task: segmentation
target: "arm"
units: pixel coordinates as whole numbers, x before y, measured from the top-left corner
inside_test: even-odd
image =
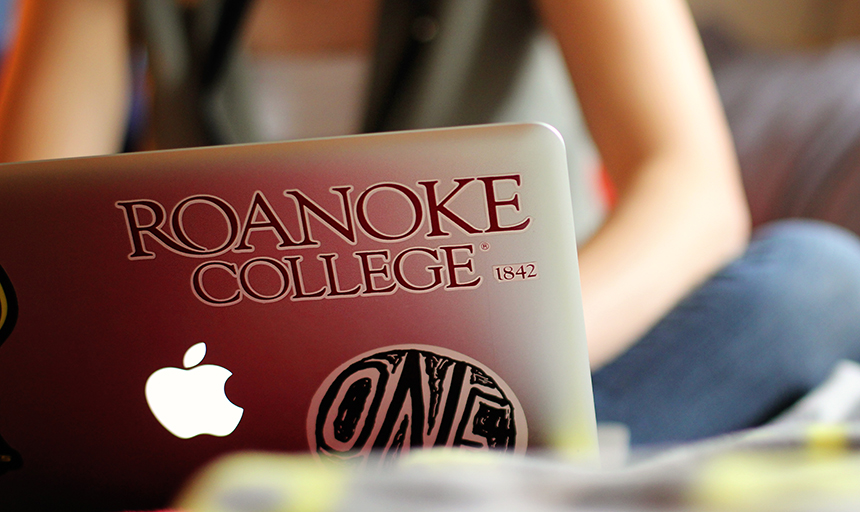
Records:
[[[731,139],[701,45],[685,4],[679,0],[539,0],[542,15],[560,43],[589,126],[608,172],[618,187],[619,201],[604,225],[579,253],[586,323],[592,367],[600,367],[631,345],[673,307],[676,302],[744,249],[749,233],[749,217]]]
[[[120,150],[126,121],[129,85],[126,0],[26,0],[23,5],[18,35],[5,67],[0,85],[0,162],[112,153]]]

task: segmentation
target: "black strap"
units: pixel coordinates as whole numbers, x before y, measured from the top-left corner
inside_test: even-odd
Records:
[[[221,144],[227,142],[214,116],[210,115],[211,99],[225,78],[236,49],[239,34],[252,0],[203,0],[194,8],[184,9],[174,0],[137,0],[135,13],[139,31],[147,47],[154,84],[154,100],[152,122],[158,148],[169,148]]]
[[[490,122],[510,92],[538,25],[536,14],[528,0],[384,0],[381,8],[363,129],[368,132],[398,129],[424,128]],[[433,93],[435,86],[447,87],[452,85],[440,105],[431,105],[439,99]],[[433,111],[430,121],[415,113]]]
[[[235,46],[238,33],[252,0],[223,0],[218,18],[218,22],[212,39],[208,44],[208,49],[203,60],[200,72],[200,81],[201,89],[205,91],[211,88],[220,79]]]
[[[375,132],[385,130],[398,93],[403,87],[422,48],[428,42],[422,40],[414,34],[416,20],[432,20],[438,17],[439,2],[432,0],[383,0],[381,4],[377,22],[376,45],[374,53],[368,97],[366,101],[363,132]]]

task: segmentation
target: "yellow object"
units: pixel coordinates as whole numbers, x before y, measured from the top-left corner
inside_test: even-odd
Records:
[[[344,495],[349,472],[345,468],[323,464],[309,455],[297,455],[245,453],[228,456],[209,466],[191,482],[174,505],[176,509],[191,512],[236,512],[252,510],[262,512],[328,512],[336,509]]]
[[[743,512],[774,512],[831,510],[833,506],[839,506],[838,510],[860,509],[860,456],[844,453],[823,457],[820,452],[799,449],[795,451],[771,452],[767,451],[736,453],[716,458],[705,466],[692,490],[692,502],[704,506],[706,510],[727,510]]]
[[[808,446],[813,453],[830,454],[837,452],[846,452],[850,448],[848,428],[843,424],[814,424],[808,428],[806,434]]]

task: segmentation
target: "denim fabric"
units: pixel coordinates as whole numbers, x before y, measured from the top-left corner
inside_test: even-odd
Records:
[[[632,444],[660,443],[692,440],[758,425],[772,418],[826,378],[835,363],[842,358],[860,360],[860,241],[847,230],[816,221],[790,220],[765,225],[756,231],[747,251],[690,294],[630,349],[593,374],[597,421],[618,421],[630,426]]]

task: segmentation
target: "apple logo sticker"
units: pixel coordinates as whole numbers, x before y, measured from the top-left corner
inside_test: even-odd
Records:
[[[209,364],[198,366],[206,354],[206,343],[200,342],[189,348],[184,355],[183,362],[185,369],[170,367],[161,368],[153,373],[148,379],[145,386],[146,400],[154,416],[170,433],[182,439],[187,439],[203,434],[221,437],[229,435],[235,430],[243,415],[243,409],[230,402],[225,393],[225,383],[232,373],[224,367]]]

